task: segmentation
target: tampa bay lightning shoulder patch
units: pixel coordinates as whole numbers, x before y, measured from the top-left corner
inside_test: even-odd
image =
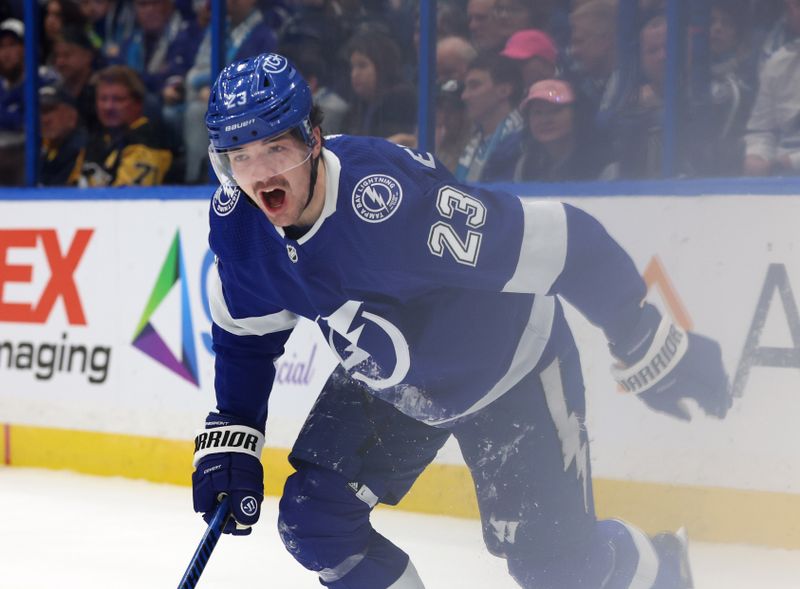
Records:
[[[352,206],[359,218],[369,223],[378,223],[386,220],[394,214],[401,204],[403,193],[400,183],[393,177],[383,174],[375,174],[364,177],[356,183],[352,195]]]
[[[220,186],[214,194],[212,202],[212,207],[215,213],[219,216],[226,216],[232,212],[236,206],[241,196],[241,189],[238,187]]]

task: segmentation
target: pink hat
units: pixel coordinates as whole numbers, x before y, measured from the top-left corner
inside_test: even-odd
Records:
[[[532,84],[528,92],[527,96],[520,105],[520,110],[524,109],[532,100],[543,100],[554,104],[563,105],[572,104],[575,99],[573,91],[569,83],[562,80],[554,79],[546,79]]]
[[[551,64],[555,66],[557,55],[557,50],[554,42],[548,34],[538,29],[524,29],[516,32],[509,38],[501,54],[507,57],[518,60],[526,60],[535,57],[539,57]]]

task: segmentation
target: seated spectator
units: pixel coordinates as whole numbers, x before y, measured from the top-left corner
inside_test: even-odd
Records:
[[[437,48],[438,46],[438,41],[448,38],[458,38],[466,40],[469,36],[469,30],[467,17],[461,4],[458,0],[437,0],[436,29]],[[420,27],[419,9],[416,9],[414,16],[414,28],[413,39],[416,57],[419,53]]]
[[[135,23],[135,16],[132,3],[128,0],[79,0],[79,8],[94,33],[101,42],[100,53],[106,60],[115,61],[119,58],[122,43],[133,34]]]
[[[337,50],[345,45],[348,35],[346,31],[349,26],[343,22],[342,6],[335,0],[294,0],[293,5],[294,10],[281,27],[277,34],[277,44],[281,47],[299,47],[309,41],[327,49],[323,55],[325,66],[332,79],[345,78],[349,70],[348,66],[340,56]]]
[[[702,173],[706,175],[728,176],[741,174],[741,165],[744,155],[744,147],[742,139],[755,98],[756,78],[756,57],[751,47],[747,22],[746,4],[744,0],[711,0],[711,21],[709,37],[711,57],[711,106],[703,115],[704,122],[713,129],[716,140],[706,141],[707,149],[700,164]]]
[[[435,155],[451,172],[455,172],[460,157],[471,137],[471,127],[464,103],[461,98],[463,91],[463,84],[457,80],[452,79],[438,84],[436,100]]]
[[[484,181],[569,181],[590,180],[598,178],[607,163],[601,156],[603,152],[591,136],[591,128],[580,119],[579,111],[576,107],[576,96],[568,82],[555,79],[548,79],[534,83],[519,108],[527,127],[521,132],[522,140],[513,144],[519,148],[517,157],[493,158],[486,166]]]
[[[764,40],[759,58],[759,63],[762,68],[766,61],[779,50],[786,45],[795,41],[800,35],[800,0],[783,0],[783,14],[773,26]],[[754,10],[760,12],[761,6]]]
[[[796,174],[800,168],[800,157],[797,153],[797,141],[800,136],[796,115],[799,103],[796,97],[800,82],[800,65],[797,60],[798,46],[800,39],[800,0],[782,0],[782,14],[772,27],[762,45],[759,57],[758,88],[753,108],[746,126],[743,173],[754,176]],[[753,7],[754,16],[763,17],[762,5]]]
[[[143,81],[149,93],[158,99],[162,104],[171,105],[183,102],[184,94],[184,77],[194,62],[201,39],[201,32],[195,21],[186,20],[175,8],[174,0],[133,0],[136,24],[135,32],[122,44],[120,61],[137,72]]]
[[[663,96],[665,76],[667,27],[666,19],[662,14],[647,21],[640,31],[640,65],[642,81],[639,91],[638,103],[627,108],[615,122],[615,145],[618,150],[618,165],[613,175],[625,178],[654,178],[662,176],[663,166],[662,126],[663,118]],[[681,161],[678,166],[681,174],[689,174],[691,163],[686,153],[681,153]]]
[[[348,103],[327,84],[328,74],[322,55],[322,50],[316,42],[308,40],[299,45],[293,45],[281,48],[280,53],[290,59],[306,80],[312,92],[313,102],[321,108],[324,114],[323,128],[326,135],[339,134],[343,132],[344,118],[349,107]]]
[[[390,38],[378,31],[369,30],[358,34],[349,40],[344,52],[350,63],[350,79],[353,96],[351,107],[346,116],[344,126],[348,134],[387,137],[402,133],[414,133],[416,128],[416,114],[417,98],[413,86],[401,77],[401,57],[399,48]]]
[[[24,94],[23,90],[24,72],[24,25],[21,20],[10,18],[0,23],[0,185],[11,186],[23,185],[25,167],[24,154]]]
[[[617,0],[589,0],[576,6],[569,16],[571,35],[569,51],[570,61],[567,67],[566,77],[580,97],[580,102],[586,106],[589,116],[594,118],[603,104],[608,102],[614,89],[612,78],[616,66]]]
[[[126,66],[115,65],[107,67],[96,74],[93,81],[96,88],[96,104],[98,118],[102,128],[100,132],[92,135],[89,140],[79,182],[80,186],[96,187],[101,186],[154,186],[162,183],[173,161],[173,155],[152,122],[143,114],[146,89],[141,79],[135,71]]]
[[[61,35],[65,28],[81,29],[85,31],[95,49],[99,49],[103,42],[95,34],[92,27],[88,22],[75,0],[48,0],[45,5],[44,18],[44,63],[52,64],[53,54],[53,48],[56,41]]]
[[[517,133],[523,126],[521,116],[515,107],[519,102],[521,95],[521,80],[516,63],[507,57],[490,53],[485,53],[478,56],[469,67],[465,80],[465,86],[462,96],[466,109],[466,113],[473,127],[473,133],[459,158],[455,173],[456,178],[461,181],[476,182],[483,181],[483,168],[501,144],[511,147],[504,139]]]
[[[469,64],[474,60],[477,55],[476,50],[466,38],[457,36],[448,36],[440,39],[437,43],[436,52],[436,73],[437,79],[441,82],[452,80],[460,82],[464,81]]]
[[[58,86],[43,86],[39,91],[40,129],[42,140],[38,179],[40,186],[73,186],[77,185],[82,167],[88,135],[85,127],[82,125],[74,97]]]
[[[94,91],[90,81],[95,69],[96,50],[83,28],[73,27],[64,27],[59,36],[55,39],[53,49],[53,67],[60,77],[62,82],[63,90],[73,98],[82,119],[90,132],[96,130],[99,124],[97,120]]]
[[[186,161],[185,170],[185,181],[189,183],[207,182],[207,153],[208,139],[204,121],[211,84],[211,30],[207,28],[195,58],[194,63],[186,74],[186,104],[183,123],[182,135]],[[276,38],[258,5],[258,0],[227,0],[225,64],[276,50]]]
[[[745,137],[745,146],[744,173],[752,176],[775,175],[796,175],[800,170],[800,97],[800,37],[777,50],[762,66],[759,79],[759,87],[754,106],[748,122]]]
[[[709,47],[711,55],[711,65],[713,73],[718,76],[732,74],[744,80],[748,85],[753,86],[757,76],[755,55],[751,45],[752,32],[748,27],[747,21],[748,15],[746,5],[746,0],[711,0],[711,21],[709,31]]]
[[[519,65],[523,88],[526,92],[532,85],[538,81],[555,77],[557,60],[557,49],[551,37],[545,32],[535,29],[525,29],[516,32],[509,38],[501,54],[516,61]]]
[[[477,52],[499,52],[503,47],[507,39],[505,33],[501,28],[495,13],[496,0],[467,0],[467,14],[470,39]]]
[[[495,19],[497,23],[503,46],[515,32],[528,29],[546,29],[549,23],[551,9],[551,0],[496,0],[493,10]]]

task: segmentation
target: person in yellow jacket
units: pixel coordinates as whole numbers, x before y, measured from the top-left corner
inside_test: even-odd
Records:
[[[94,78],[97,114],[101,127],[100,131],[91,137],[87,147],[79,185],[88,187],[109,186],[154,186],[162,183],[173,162],[173,154],[168,145],[166,139],[144,113],[145,87],[137,73],[129,67],[114,65],[99,71]]]

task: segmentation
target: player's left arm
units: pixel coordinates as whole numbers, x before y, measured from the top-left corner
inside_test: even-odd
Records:
[[[552,282],[545,292],[559,295],[572,304],[592,322],[602,328],[608,339],[611,352],[618,361],[613,370],[615,378],[625,390],[636,394],[652,408],[682,419],[690,420],[690,414],[682,401],[687,398],[695,400],[707,415],[723,418],[731,405],[730,386],[722,363],[720,346],[716,341],[683,329],[644,300],[648,291],[631,258],[594,217],[568,204],[523,202],[525,221],[518,267],[505,289],[514,290],[524,282],[528,271],[544,282],[534,286],[543,290],[551,276]],[[548,276],[540,276],[542,267],[551,269]]]

